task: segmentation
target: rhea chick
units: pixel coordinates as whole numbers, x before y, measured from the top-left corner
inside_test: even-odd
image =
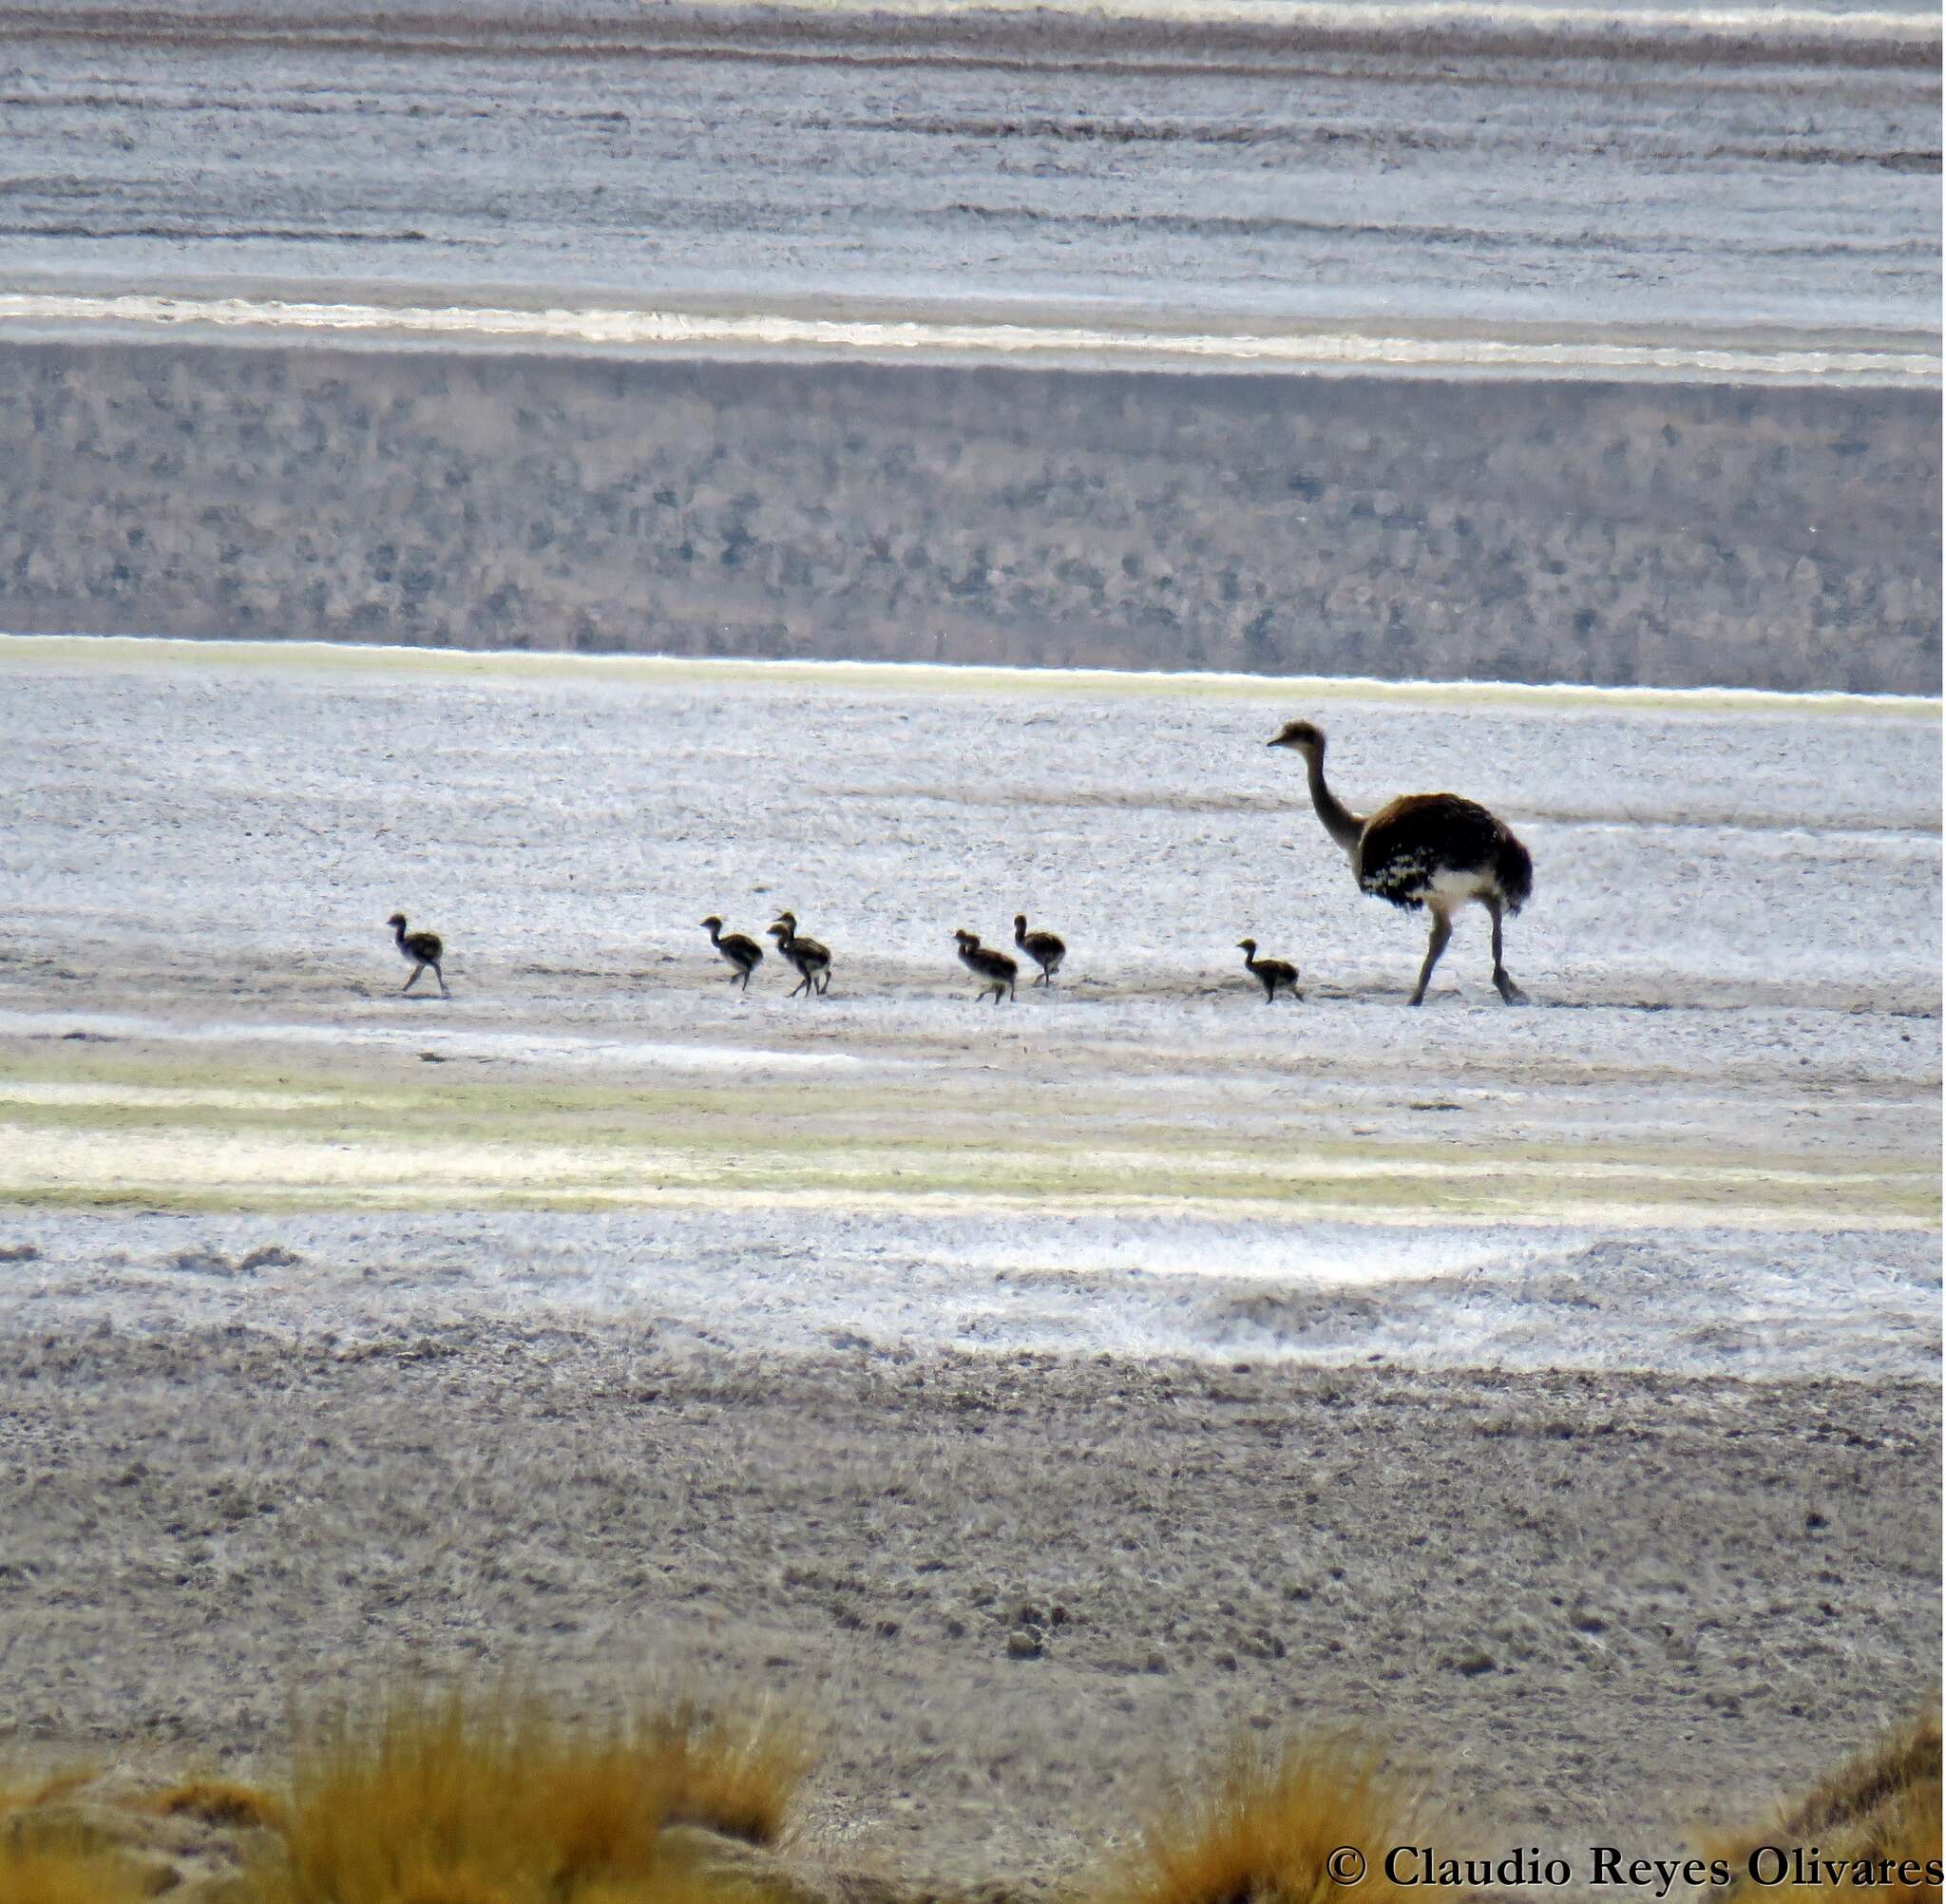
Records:
[[[1013,959],[993,949],[982,946],[978,936],[962,929],[955,932],[959,959],[983,982],[979,998],[983,999],[990,990],[997,1006],[1003,995],[1010,1002],[1014,999],[1018,966]]]
[[[831,954],[821,942],[797,935],[795,914],[786,911],[766,931],[777,941],[779,952],[800,972],[801,981],[788,996],[796,997],[800,991],[808,998],[814,991],[821,996],[829,988]]]
[[[1465,904],[1478,902],[1492,918],[1493,983],[1507,1004],[1525,1000],[1503,965],[1502,916],[1517,914],[1533,894],[1532,856],[1509,828],[1484,807],[1447,792],[1414,794],[1394,799],[1366,818],[1351,812],[1328,790],[1324,772],[1326,735],[1308,721],[1292,721],[1267,744],[1293,749],[1305,757],[1312,804],[1329,837],[1347,856],[1361,890],[1408,910],[1426,908],[1433,921],[1426,953],[1410,1004],[1421,1004],[1429,980],[1451,935],[1452,914]]]
[[[398,952],[414,966],[402,991],[409,992],[422,972],[429,965],[434,971],[443,996],[450,997],[441,968],[443,942],[438,935],[429,931],[408,932],[406,915],[395,912],[386,923],[393,929]]]
[[[1014,923],[1014,942],[1040,967],[1041,977],[1034,982],[1050,986],[1064,959],[1066,948],[1063,941],[1053,933],[1042,930],[1028,931],[1026,915],[1017,915]]]
[[[1257,941],[1247,938],[1239,942],[1239,948],[1246,953],[1246,967],[1264,988],[1267,1004],[1272,1003],[1281,988],[1297,1000],[1302,1000],[1305,995],[1297,989],[1298,968],[1287,962],[1271,958],[1260,959],[1256,958]]]
[[[740,934],[723,935],[721,917],[712,915],[701,922],[701,925],[710,932],[712,944],[741,977],[741,990],[747,991],[752,974],[764,958],[763,950],[755,942]]]

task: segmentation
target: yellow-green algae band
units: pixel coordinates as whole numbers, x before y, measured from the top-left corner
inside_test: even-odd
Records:
[[[133,1054],[63,1061],[18,1057],[0,1081],[0,1202],[29,1208],[144,1207],[183,1209],[578,1208],[770,1202],[860,1208],[1119,1209],[1376,1221],[1611,1222],[1931,1229],[1940,1219],[1937,1171],[1922,1156],[1845,1168],[1799,1153],[1698,1150],[1691,1142],[1468,1144],[1333,1139],[1302,1132],[1274,1146],[1155,1119],[1117,1120],[1109,1106],[1078,1098],[1054,1136],[1024,1134],[1004,1100],[985,1099],[960,1112],[887,1084],[826,1084],[801,1114],[749,1087],[635,1087],[558,1081],[410,1084],[369,1074],[348,1078],[284,1066],[272,1073]]]
[[[143,668],[282,670],[296,673],[619,683],[647,688],[697,684],[783,686],[837,693],[997,694],[1169,697],[1307,704],[1356,699],[1429,707],[1492,707],[1550,711],[1791,714],[1939,723],[1942,704],[1937,696],[1793,694],[1755,689],[1670,689],[1481,682],[1392,682],[1352,677],[1016,668],[932,663],[773,660],[268,641],[83,635],[0,635],[0,673]]]

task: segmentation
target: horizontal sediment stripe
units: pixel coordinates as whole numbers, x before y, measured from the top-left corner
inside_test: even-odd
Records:
[[[373,343],[435,342],[444,346],[793,354],[1080,365],[1095,367],[1519,375],[1580,380],[1633,376],[1780,384],[1862,384],[1927,388],[1941,382],[1942,359],[1937,350],[1772,341],[1725,340],[1702,333],[1663,341],[1602,336],[1503,337],[1460,334],[1392,334],[1370,330],[1205,331],[925,318],[816,317],[777,313],[715,314],[624,308],[523,308],[305,301],[237,297],[18,292],[0,295],[0,332],[82,326],[141,334],[200,332]]]
[[[0,38],[24,36],[411,52],[443,51],[501,58],[850,60],[863,64],[1143,67],[1200,70],[1332,55],[1494,60],[1601,58],[1751,66],[1921,67],[1938,61],[1940,21],[1917,10],[1513,5],[1488,8],[1434,0],[1362,5],[1334,0],[1114,0],[1114,4],[1049,4],[1044,0],[798,0],[770,5],[716,0],[635,10],[586,0],[544,12],[483,8],[464,14],[435,5],[372,12],[353,8],[283,15],[247,7],[141,8],[103,5],[61,12],[0,7]]]
[[[509,1143],[398,1143],[395,1134],[372,1133],[365,1142],[217,1133],[195,1128],[139,1133],[0,1124],[8,1163],[0,1179],[0,1205],[45,1209],[129,1207],[217,1210],[789,1206],[859,1210],[1124,1211],[1290,1221],[1596,1223],[1621,1228],[1838,1228],[1928,1232],[1939,1227],[1936,1179],[1922,1171],[1731,1171],[1526,1159],[1368,1163],[1293,1152],[1271,1173],[1240,1159],[1179,1155],[1038,1156],[1003,1172],[969,1166],[963,1143],[932,1152],[827,1150],[816,1153],[741,1152],[735,1160],[656,1145],[586,1150]]]
[[[1295,1132],[1269,1146],[1187,1121],[1138,1129],[1081,1096],[1067,1103],[1056,1135],[1031,1136],[1030,1103],[1002,1098],[941,1112],[927,1092],[877,1082],[854,1089],[829,1079],[805,1105],[738,1085],[430,1084],[210,1065],[186,1077],[170,1059],[67,1059],[49,1076],[46,1057],[13,1058],[0,1086],[0,1205],[217,1209],[685,1206],[804,1199],[822,1207],[1163,1210],[1314,1220],[1351,1213],[1371,1221],[1601,1222],[1627,1228],[1697,1224],[1927,1230],[1939,1223],[1938,1179],[1934,1160],[1917,1152],[1836,1163],[1807,1150],[1705,1147],[1691,1136],[1427,1143],[1398,1136],[1350,1140]]]
[[[279,669],[315,673],[391,672],[453,676],[577,679],[595,685],[605,679],[644,686],[709,682],[856,692],[862,689],[932,695],[954,693],[1163,696],[1306,703],[1335,699],[1373,700],[1431,707],[1477,707],[1807,714],[1939,723],[1942,711],[1938,696],[1806,694],[1743,688],[1673,689],[1476,681],[1383,681],[1364,677],[1010,667],[914,662],[784,660],[416,647],[304,641],[207,640],[155,637],[0,634],[0,673],[152,667]]]

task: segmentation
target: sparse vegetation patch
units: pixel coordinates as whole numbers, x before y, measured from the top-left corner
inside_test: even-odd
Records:
[[[1143,1831],[1134,1852],[1100,1875],[1089,1892],[1090,1904],[1321,1904],[1344,1898],[1355,1862],[1360,1904],[1393,1904],[1405,1894],[1384,1876],[1386,1847],[1410,1841],[1422,1807],[1370,1749],[1299,1740],[1278,1747],[1240,1743],[1207,1789],[1180,1797]],[[1445,1894],[1420,1885],[1414,1894]]]

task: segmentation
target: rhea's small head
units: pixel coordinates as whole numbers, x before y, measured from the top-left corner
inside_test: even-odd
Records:
[[[406,926],[407,921],[406,916],[400,912],[394,912],[387,922],[388,925],[395,929],[402,929]]]
[[[1022,914],[1016,916],[1014,923],[1015,929],[1017,936],[1025,933],[1027,924],[1026,915]]]
[[[700,922],[701,928],[708,930],[718,931],[722,928],[723,922],[718,915],[710,915]]]
[[[963,928],[955,930],[954,937],[962,949],[971,949],[979,945],[980,942],[978,936]]]
[[[1289,722],[1267,745],[1273,747],[1288,747],[1312,757],[1322,757],[1326,745],[1326,737],[1322,730],[1309,721],[1299,720]]]
[[[1253,958],[1257,948],[1257,942],[1250,938],[1247,938],[1238,942],[1238,949],[1244,950],[1248,958]]]
[[[767,928],[767,935],[775,938],[781,942],[788,938],[795,937],[793,928],[779,921]]]
[[[797,923],[796,916],[792,911],[782,911],[777,914],[775,923],[782,924],[794,934]]]

